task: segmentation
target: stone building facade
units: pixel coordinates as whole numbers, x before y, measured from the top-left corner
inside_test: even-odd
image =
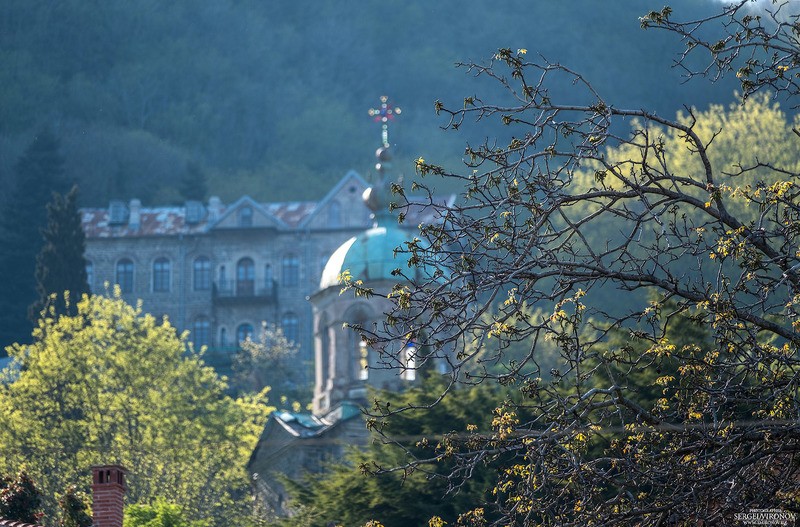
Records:
[[[288,338],[299,344],[301,359],[309,366],[312,359],[312,310],[306,298],[317,289],[323,268],[328,258],[341,243],[369,224],[369,212],[360,198],[367,184],[361,176],[351,170],[319,202],[260,203],[246,196],[227,206],[213,196],[208,203],[190,202],[180,207],[143,208],[137,200],[112,203],[109,208],[82,209],[82,220],[87,242],[86,255],[90,286],[93,292],[103,292],[106,287],[119,286],[124,298],[133,304],[141,299],[144,310],[155,315],[166,315],[179,330],[188,330],[196,348],[207,346],[209,359],[222,359],[236,349],[240,340],[257,332],[262,322],[281,326]]]
[[[311,413],[280,411],[271,416],[247,465],[263,503],[277,515],[290,515],[297,504],[292,502],[283,482],[287,478],[292,480],[324,471],[327,462],[341,457],[349,447],[364,447],[369,437],[361,411],[368,403],[370,389],[400,391],[417,382],[416,345],[413,338],[369,343],[349,326],[355,324],[378,335],[392,302],[386,297],[395,286],[411,278],[430,280],[435,276],[434,269],[408,266],[410,254],[395,251],[411,238],[412,234],[398,226],[397,220],[389,213],[386,178],[390,165],[388,146],[378,151],[377,180],[364,194],[365,205],[372,211],[372,224],[340,244],[327,260],[316,290],[309,298],[313,311],[314,349],[314,395]],[[346,271],[355,280],[377,293],[367,298],[351,293],[342,295],[338,277]],[[443,371],[444,362],[433,366]],[[395,273],[400,268],[405,276]]]
[[[368,184],[357,172],[349,171],[318,201],[260,203],[246,196],[226,205],[213,196],[207,203],[191,202],[175,207],[143,207],[136,198],[126,202],[112,202],[108,208],[86,208],[81,211],[86,240],[87,271],[92,292],[101,293],[108,287],[119,286],[124,298],[131,303],[142,302],[143,310],[158,316],[165,315],[176,328],[189,331],[195,347],[207,346],[207,361],[223,368],[246,335],[256,336],[263,321],[281,327],[288,338],[299,345],[300,363],[311,379],[314,334],[310,296],[318,290],[324,266],[337,247],[371,225],[370,212],[361,197]],[[412,210],[405,225],[415,226],[426,218]]]

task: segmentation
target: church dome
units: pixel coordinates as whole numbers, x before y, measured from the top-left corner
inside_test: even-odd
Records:
[[[397,248],[405,249],[409,240],[408,234],[400,228],[388,210],[388,201],[384,175],[389,170],[391,158],[388,147],[382,147],[376,152],[378,177],[373,186],[364,192],[363,198],[368,207],[373,211],[374,223],[373,227],[348,240],[333,253],[325,266],[320,283],[320,289],[340,285],[339,278],[344,271],[348,271],[352,280],[373,281],[382,280],[403,281],[403,277],[399,275],[395,276],[391,273],[398,268],[405,273],[409,270],[408,264],[411,254],[404,252],[395,252]]]
[[[393,276],[392,271],[398,268],[405,273],[409,270],[408,264],[411,254],[403,252],[394,253],[397,248],[406,248],[406,243],[409,239],[406,233],[396,226],[387,226],[377,225],[344,242],[330,257],[323,271],[320,286],[320,290],[332,286],[339,285],[339,277],[343,271],[348,271],[353,280],[371,281],[382,280],[404,281],[402,276]]]

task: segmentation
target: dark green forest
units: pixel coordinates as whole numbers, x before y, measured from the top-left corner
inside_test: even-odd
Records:
[[[50,128],[60,140],[66,183],[79,182],[81,205],[104,206],[111,199],[140,198],[146,206],[182,202],[187,178],[205,174],[208,192],[229,201],[245,193],[262,200],[318,199],[348,168],[367,173],[381,132],[366,113],[386,93],[403,112],[390,129],[399,169],[411,174],[413,158],[422,157],[458,168],[465,140],[478,142],[496,134],[483,128],[480,136],[446,133],[433,108],[437,99],[451,106],[476,92],[489,97],[494,89],[486,82],[467,81],[468,72],[454,68],[456,62],[489,58],[498,47],[520,48],[583,73],[607,99],[629,107],[647,107],[671,117],[687,100],[702,108],[728,92],[731,101],[735,85],[709,93],[707,83],[682,83],[680,70],[669,67],[683,44],[655,30],[641,30],[638,17],[662,5],[638,0],[547,2],[513,0],[501,3],[353,1],[269,2],[258,0],[172,1],[64,0],[6,0],[0,4],[0,179],[7,200],[15,163],[38,130]],[[683,20],[700,17],[717,8],[712,1],[680,0],[670,3]]]

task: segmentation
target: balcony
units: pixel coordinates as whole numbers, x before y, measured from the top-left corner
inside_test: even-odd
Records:
[[[271,280],[263,283],[257,283],[253,280],[242,280],[238,281],[231,281],[213,282],[212,295],[213,301],[216,305],[257,304],[269,305],[270,304],[276,304],[278,299],[277,292],[277,284],[275,280]]]

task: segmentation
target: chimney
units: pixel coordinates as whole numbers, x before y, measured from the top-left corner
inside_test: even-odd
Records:
[[[93,498],[93,527],[123,527],[123,515],[124,495],[126,491],[125,481],[126,469],[119,465],[92,466],[93,478],[92,490]]]
[[[129,203],[129,217],[128,222],[130,227],[137,230],[140,226],[141,220],[141,201],[138,199],[132,199]]]
[[[218,220],[221,214],[222,210],[222,203],[219,197],[213,196],[209,198],[208,213],[209,221],[214,222]]]

